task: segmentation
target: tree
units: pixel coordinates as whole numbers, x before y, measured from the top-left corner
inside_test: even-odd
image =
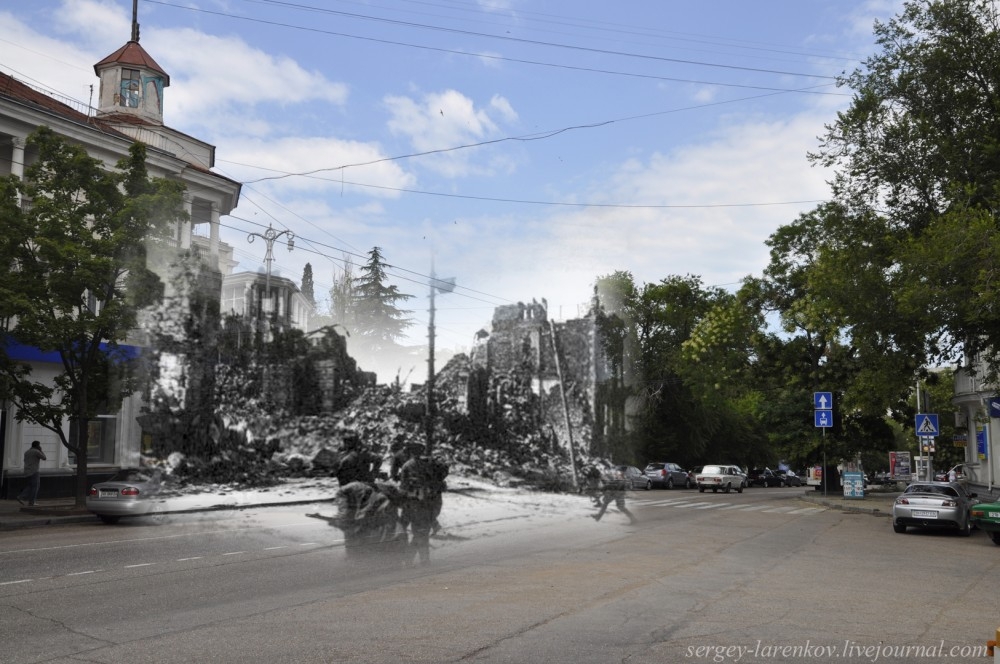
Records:
[[[371,350],[383,350],[394,345],[402,338],[404,330],[411,325],[411,321],[405,316],[412,311],[398,309],[397,302],[408,300],[414,296],[401,293],[395,285],[388,285],[386,270],[389,266],[384,260],[380,248],[376,246],[368,254],[368,260],[360,269],[361,274],[353,282],[352,302],[354,323],[357,337]]]
[[[303,270],[301,285],[301,291],[311,304],[315,305],[314,285],[313,276],[313,271],[310,263],[306,263]]]
[[[339,275],[334,274],[332,286],[330,290],[330,314],[334,323],[340,325],[350,337],[354,328],[354,285],[355,281],[353,261],[349,255],[345,255],[343,261],[343,268]]]
[[[27,142],[37,150],[38,159],[26,168],[23,181],[11,176],[0,180],[0,209],[4,231],[0,237],[0,319],[9,324],[0,348],[0,396],[16,404],[18,419],[32,421],[53,432],[76,459],[76,503],[85,503],[90,422],[98,414],[118,411],[124,398],[137,390],[137,361],[119,345],[136,325],[137,313],[162,297],[162,283],[146,264],[146,240],[163,237],[169,223],[184,218],[181,182],[148,178],[143,144],[135,143],[113,172],[79,146],[69,143],[44,126],[31,135]],[[17,343],[57,355],[60,368],[53,380],[33,375],[31,367],[12,358],[9,352]]]
[[[993,0],[908,0],[897,18],[874,25],[879,51],[840,82],[854,90],[854,101],[828,128],[819,150],[810,157],[817,162],[838,169],[833,183],[835,196],[848,209],[881,211],[867,218],[879,226],[860,227],[864,233],[877,229],[886,253],[883,266],[899,309],[926,341],[927,361],[951,360],[962,349],[971,354],[1000,345],[1000,294],[991,275],[998,253],[997,217],[1000,189],[1000,36],[997,9]],[[871,343],[897,344],[900,327],[874,326],[867,331]],[[857,247],[863,246],[857,235],[847,230],[842,242]],[[882,324],[892,325],[891,316],[882,316]],[[994,374],[1000,357],[991,356]]]

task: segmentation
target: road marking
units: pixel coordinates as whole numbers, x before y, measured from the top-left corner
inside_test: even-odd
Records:
[[[299,546],[309,546],[319,544],[316,542],[308,542],[304,543],[300,543]]]
[[[679,503],[683,503],[688,502],[688,499],[668,499],[670,500],[649,501],[651,502],[642,501],[644,505],[657,506],[664,506]]]
[[[225,556],[238,555],[245,553],[245,551],[236,551],[234,552],[230,552],[224,553],[221,555]]]
[[[65,576],[71,576],[84,575],[91,574],[102,570],[87,570],[89,571],[84,571],[72,573],[69,573]]]
[[[203,557],[201,556],[192,556],[194,557],[189,557],[178,559],[177,558],[177,562],[181,562],[200,559]]]
[[[768,507],[766,504],[762,505],[758,504],[756,505],[749,505],[739,508],[743,511],[753,511],[762,510]]]
[[[155,565],[157,563],[140,563],[142,564],[138,564],[126,565],[125,567],[126,569],[142,567]]]
[[[0,586],[11,585],[25,583],[33,581],[35,579],[23,579],[19,580],[4,582],[0,582]]]
[[[795,508],[784,506],[786,507],[779,507],[771,509],[764,510],[765,513],[785,513]]]
[[[789,514],[809,514],[821,512],[825,511],[825,509],[816,507],[810,507],[808,508],[802,508],[791,511]]]
[[[699,502],[690,503],[675,505],[672,507],[679,508],[694,508],[698,509],[707,506],[711,506],[715,503]]]
[[[263,550],[267,551],[289,548],[288,547],[287,545],[284,545],[280,546],[267,547]]]
[[[708,509],[716,507],[721,508],[725,506],[729,505],[729,503],[708,503],[703,506],[693,507],[695,509]]]

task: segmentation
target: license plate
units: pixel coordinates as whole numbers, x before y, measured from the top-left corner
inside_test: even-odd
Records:
[[[916,518],[927,518],[936,519],[938,514],[936,511],[913,510],[912,516]]]
[[[989,518],[993,518],[1000,519],[1000,512],[992,512],[992,511],[987,513]]]
[[[118,496],[118,492],[114,490],[100,490],[99,493],[99,497],[104,498],[114,498]]]

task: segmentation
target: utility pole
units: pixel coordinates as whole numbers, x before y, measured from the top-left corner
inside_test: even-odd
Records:
[[[266,277],[264,298],[262,298],[262,309],[265,297],[269,302],[271,298],[270,288],[271,272],[271,264],[274,259],[273,254],[273,246],[276,240],[282,236],[287,234],[287,247],[290,252],[294,247],[294,234],[289,230],[275,231],[269,223],[268,229],[263,234],[252,232],[248,234],[248,242],[252,244],[255,238],[259,238],[265,241],[267,247],[265,256],[266,268]],[[270,310],[268,313],[273,314]]]
[[[437,279],[434,268],[434,261],[432,256],[429,284],[430,293],[428,335],[428,376],[426,384],[426,410],[425,427],[426,453],[430,454],[433,448],[434,438],[434,426],[437,414],[435,386],[435,295],[437,291],[444,293],[449,293],[453,291],[455,286],[455,278]]]

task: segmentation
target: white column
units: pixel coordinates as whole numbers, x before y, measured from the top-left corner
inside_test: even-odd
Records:
[[[213,201],[210,210],[210,255],[215,258],[216,267],[222,269],[218,263],[220,236],[220,216],[219,205]]]
[[[191,247],[192,231],[192,225],[191,218],[193,211],[193,201],[190,199],[184,199],[184,209],[188,216],[188,219],[180,222],[178,229],[178,246],[182,249],[188,249]]]
[[[25,164],[25,139],[20,137],[12,137],[12,147],[11,174],[19,179],[23,179]],[[20,194],[17,195],[19,207],[22,200]]]

